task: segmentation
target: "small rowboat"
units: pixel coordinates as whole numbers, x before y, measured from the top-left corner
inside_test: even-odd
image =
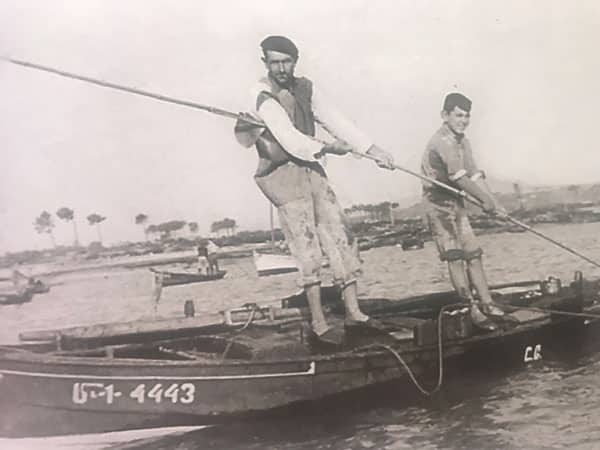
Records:
[[[41,294],[46,293],[50,291],[50,286],[46,284],[40,280],[35,280],[29,285],[31,289],[34,294]]]
[[[26,289],[25,291],[20,293],[18,292],[0,292],[0,305],[19,304],[26,303],[31,301],[35,292],[33,289]]]
[[[279,253],[261,253],[254,251],[253,254],[253,259],[258,276],[267,276],[288,273],[298,271],[298,267],[294,258],[290,255]]]
[[[180,272],[160,271],[152,268],[150,269],[155,275],[155,279],[160,279],[163,287],[195,283],[211,281],[222,279],[226,275],[227,271],[221,270],[209,275],[196,272]]]
[[[496,302],[508,312],[509,320],[503,320],[499,329],[488,333],[476,332],[469,318],[468,310],[453,292],[443,292],[401,299],[370,298],[361,300],[361,309],[391,326],[389,333],[347,332],[342,346],[328,349],[308,338],[306,298],[302,293],[283,299],[280,307],[248,305],[213,316],[109,324],[21,334],[22,344],[0,348],[0,436],[23,436],[102,432],[148,427],[232,422],[259,415],[277,414],[301,404],[314,403],[351,395],[393,380],[394,390],[411,389],[425,376],[438,374],[438,388],[448,376],[474,367],[486,368],[492,363],[519,367],[572,353],[598,341],[600,330],[599,282],[585,282],[579,275],[570,286],[559,286],[558,281],[509,283],[492,287]],[[343,303],[336,288],[323,288],[322,297],[331,312],[329,320],[335,327],[343,323]]]

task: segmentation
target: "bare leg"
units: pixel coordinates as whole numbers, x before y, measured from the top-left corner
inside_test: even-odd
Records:
[[[304,288],[306,294],[311,315],[311,325],[314,332],[318,335],[325,333],[329,328],[327,324],[321,302],[320,284],[312,284]]]
[[[463,260],[457,260],[455,261],[449,261],[448,266],[451,282],[454,288],[461,298],[467,301],[472,301],[472,296],[470,288],[470,284],[464,264]]]
[[[491,303],[492,301],[491,295],[489,291],[488,285],[483,268],[482,262],[481,258],[475,258],[467,262],[467,269],[469,277],[480,298],[483,303]]]
[[[370,317],[361,312],[358,304],[357,283],[356,281],[350,283],[345,285],[342,291],[342,295],[345,306],[346,318],[350,320],[364,322],[368,320]]]
[[[461,298],[471,303],[475,303],[471,292],[469,277],[465,268],[465,263],[461,260],[448,262],[450,277],[454,288]],[[484,323],[487,319],[476,304],[472,304],[470,311],[471,317],[475,324],[479,324]]]
[[[481,301],[485,306],[484,312],[491,315],[501,316],[505,314],[501,309],[493,305],[493,300],[490,293],[488,285],[483,268],[482,259],[480,258],[476,258],[468,261],[467,265],[469,277],[478,294]]]

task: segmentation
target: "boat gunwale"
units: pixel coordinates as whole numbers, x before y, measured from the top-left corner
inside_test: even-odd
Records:
[[[285,364],[298,364],[314,362],[332,362],[351,359],[362,360],[366,358],[374,358],[391,354],[387,349],[355,351],[361,347],[328,354],[301,355],[293,359],[251,360],[226,360],[220,363],[210,363],[200,360],[173,360],[130,358],[89,357],[53,355],[45,353],[37,353],[30,350],[7,346],[0,346],[0,373],[2,369],[2,363],[9,362],[37,364],[51,364],[59,366],[71,366],[75,365],[83,367],[121,369],[144,367],[148,369],[183,368],[200,367],[208,369],[263,367]],[[577,320],[573,318],[552,319],[549,315],[519,324],[508,330],[500,330],[459,339],[447,340],[442,343],[444,351],[460,347],[522,334],[545,327],[559,324],[557,320],[561,323]],[[403,350],[401,354],[406,356],[423,353],[437,352],[438,343],[420,346],[415,345],[411,340],[403,340],[388,346],[395,350]],[[409,348],[402,348],[402,343],[412,343]],[[595,307],[586,309],[600,309],[600,304]],[[374,346],[381,345],[375,342]],[[111,345],[97,348],[110,347]]]

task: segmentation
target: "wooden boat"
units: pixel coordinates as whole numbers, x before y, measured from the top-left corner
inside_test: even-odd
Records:
[[[155,274],[155,278],[160,277],[161,281],[163,287],[210,281],[222,279],[226,275],[227,271],[221,270],[213,274],[208,275],[196,272],[180,272],[162,271],[151,268],[150,270]]]
[[[511,313],[498,330],[490,333],[475,333],[464,306],[453,292],[444,292],[397,300],[380,298],[361,299],[362,310],[390,325],[390,333],[347,332],[344,344],[340,348],[327,349],[308,339],[306,299],[302,293],[282,300],[281,308],[249,305],[225,312],[219,316],[182,318],[152,322],[134,322],[21,334],[22,345],[0,347],[0,436],[23,436],[114,431],[133,428],[229,422],[265,414],[281,414],[282,410],[353,394],[385,382],[394,382],[394,391],[414,388],[406,369],[415,380],[437,374],[440,382],[454,373],[475,366],[487,368],[490,363],[521,366],[575,351],[597,340],[600,328],[599,282],[584,282],[580,276],[569,286],[561,287],[557,281],[512,283],[493,287],[495,301]],[[322,301],[329,307],[331,324],[341,324],[344,307],[337,289],[325,288]]]
[[[33,298],[34,292],[32,289],[27,289],[22,292],[14,292],[16,291],[8,292],[0,292],[0,305],[19,304],[30,302]]]
[[[30,287],[31,291],[35,294],[39,294],[46,293],[50,291],[50,286],[40,280],[35,280],[30,283]]]
[[[258,276],[266,276],[287,273],[298,271],[298,268],[295,259],[290,255],[279,253],[261,253],[254,251],[253,254],[253,259]]]
[[[15,268],[12,272],[12,276],[8,280],[12,281],[14,289],[18,292],[23,292],[30,291],[34,294],[39,294],[46,293],[50,291],[50,286],[43,282],[43,281],[32,276],[28,276],[24,274],[20,271]]]
[[[401,241],[401,246],[404,251],[422,249],[424,248],[424,240],[416,236],[406,238]]]

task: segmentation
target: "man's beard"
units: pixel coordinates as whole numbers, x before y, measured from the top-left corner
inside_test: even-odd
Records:
[[[291,80],[293,79],[293,75],[288,74],[284,74],[284,76],[280,75],[271,74],[271,77],[280,87],[287,88],[291,85]]]

